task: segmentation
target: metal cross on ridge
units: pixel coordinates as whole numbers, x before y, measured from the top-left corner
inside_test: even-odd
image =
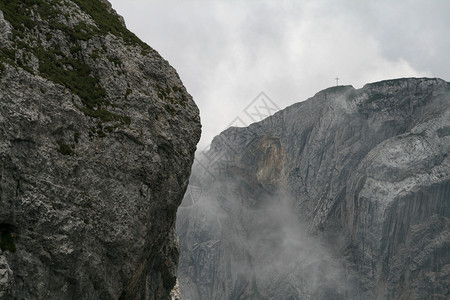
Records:
[[[339,82],[339,77],[337,77],[335,78],[336,82],[336,86],[340,85],[338,84]]]

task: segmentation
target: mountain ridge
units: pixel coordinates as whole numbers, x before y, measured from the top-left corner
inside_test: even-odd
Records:
[[[450,259],[444,252],[448,244],[449,209],[447,200],[450,187],[448,162],[449,140],[446,134],[449,123],[449,84],[441,79],[407,78],[367,84],[361,89],[350,87],[333,87],[319,92],[307,100],[293,105],[245,128],[229,128],[214,139],[209,151],[194,166],[191,181],[202,188],[202,194],[193,205],[179,207],[177,227],[182,247],[179,272],[182,291],[187,299],[243,299],[256,293],[263,299],[360,299],[422,299],[428,297],[446,297],[445,280],[450,275],[445,271]],[[271,263],[282,258],[289,258],[294,269],[288,272],[285,264]],[[308,272],[322,279],[322,288],[307,276]],[[196,256],[199,250],[192,249],[192,243],[202,250],[203,261]],[[420,267],[412,267],[415,256],[420,256]],[[416,232],[429,232],[423,240]],[[425,238],[431,243],[423,253]],[[439,259],[433,259],[433,253],[439,253]],[[192,203],[187,195],[184,202]],[[308,265],[308,259],[317,262]],[[417,268],[414,273],[407,268]],[[217,216],[215,221],[208,214]],[[323,255],[315,256],[314,251]]]

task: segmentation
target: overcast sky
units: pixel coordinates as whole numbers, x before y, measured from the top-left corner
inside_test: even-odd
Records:
[[[450,82],[450,1],[445,0],[409,1],[379,0],[375,1],[337,0],[310,1],[268,0],[227,1],[223,0],[110,0],[117,12],[124,17],[128,28],[161,54],[178,72],[187,89],[200,108],[203,128],[202,139],[198,148],[205,148],[213,138],[231,123],[244,125],[253,122],[245,109],[262,91],[280,108],[305,100],[324,88],[336,85],[335,76],[340,78],[339,84],[361,87],[366,83],[392,78],[405,77],[439,77]]]

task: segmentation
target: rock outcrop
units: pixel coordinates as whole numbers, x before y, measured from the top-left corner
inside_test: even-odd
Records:
[[[12,1],[0,0],[0,232],[1,236],[0,267],[0,299],[168,299],[175,284],[179,251],[175,228],[176,211],[186,189],[194,154],[200,135],[199,112],[176,72],[159,54],[126,29],[122,20],[105,0],[40,0]]]
[[[440,79],[412,78],[384,81],[365,85],[361,90],[346,86],[333,87],[320,92],[306,101],[295,104],[262,121],[245,128],[229,128],[214,139],[208,152],[202,154],[194,167],[190,186],[178,214],[177,227],[181,243],[179,278],[184,299],[449,299],[450,293],[450,158],[450,84]]]

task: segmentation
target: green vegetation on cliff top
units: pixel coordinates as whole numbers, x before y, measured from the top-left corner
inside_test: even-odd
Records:
[[[17,52],[24,49],[23,53],[32,53],[39,61],[38,71],[40,75],[56,83],[63,85],[79,96],[85,107],[80,109],[87,115],[105,121],[119,121],[122,125],[131,123],[129,117],[123,116],[109,112],[104,107],[110,105],[104,89],[97,78],[93,76],[91,68],[78,52],[81,51],[80,41],[85,41],[100,35],[112,34],[122,38],[127,45],[140,46],[145,52],[151,48],[140,40],[121,23],[118,16],[110,13],[106,4],[99,0],[71,0],[76,4],[86,13],[90,15],[96,24],[96,26],[80,23],[71,27],[59,22],[61,11],[58,7],[60,3],[54,0],[0,0],[0,10],[4,12],[4,17],[13,26],[13,34],[14,48],[0,47],[0,69],[4,69],[3,62],[15,67],[19,67],[31,73],[35,73],[27,61],[27,56]],[[53,44],[49,47],[44,47],[39,37],[32,31],[45,32],[46,40],[50,41],[55,31],[65,34],[70,45],[71,56],[65,55],[60,49],[58,44]],[[50,27],[50,31],[43,27]]]

